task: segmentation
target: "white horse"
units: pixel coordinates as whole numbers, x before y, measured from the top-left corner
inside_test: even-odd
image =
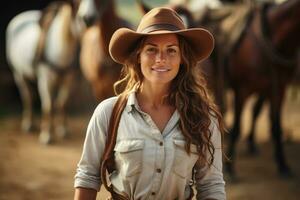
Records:
[[[6,31],[6,48],[7,59],[12,69],[15,81],[18,87],[22,101],[23,107],[22,130],[29,132],[33,127],[32,100],[32,93],[29,83],[31,81],[36,81],[41,102],[42,110],[42,117],[41,128],[39,138],[42,143],[47,144],[54,140],[53,135],[54,127],[58,136],[65,137],[67,133],[66,122],[66,117],[64,109],[70,92],[71,86],[74,82],[75,69],[73,70],[74,61],[76,58],[78,42],[76,24],[74,18],[74,8],[68,3],[56,3],[50,5],[53,13],[43,15],[42,11],[33,10],[24,12],[17,15],[10,21]],[[50,24],[45,31],[39,24],[42,16],[46,18],[50,16],[51,19],[44,19]],[[38,54],[35,52],[40,48]]]

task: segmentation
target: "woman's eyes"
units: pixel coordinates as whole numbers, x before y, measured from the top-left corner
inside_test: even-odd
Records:
[[[168,50],[167,48],[167,52],[173,54],[177,53],[177,50],[173,48],[169,48]]]
[[[175,54],[179,51],[177,49],[173,48],[169,48],[165,51],[169,54]],[[151,53],[157,53],[158,51],[158,49],[153,47],[149,47],[151,48],[147,48],[146,51],[146,52]]]
[[[150,53],[154,53],[158,50],[156,48],[150,47],[152,48],[147,48],[146,51]]]

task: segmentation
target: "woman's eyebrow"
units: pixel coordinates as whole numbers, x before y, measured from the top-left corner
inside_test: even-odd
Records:
[[[144,44],[146,45],[157,46],[156,44],[148,42],[149,43]]]
[[[174,46],[179,47],[179,45],[177,44],[169,44],[171,45],[167,45],[167,47],[171,47]]]
[[[180,45],[176,43],[172,44],[167,45],[167,47],[171,47],[174,46],[178,47]],[[148,42],[150,43],[146,43],[145,45],[158,46],[157,44],[152,43]]]

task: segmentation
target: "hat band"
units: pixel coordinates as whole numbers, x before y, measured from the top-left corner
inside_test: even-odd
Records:
[[[150,26],[149,26],[142,30],[140,33],[150,33],[154,31],[165,30],[172,31],[176,31],[181,30],[181,29],[173,25],[169,24],[155,24]]]

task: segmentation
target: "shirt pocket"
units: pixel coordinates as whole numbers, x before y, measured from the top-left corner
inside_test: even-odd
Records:
[[[190,155],[187,153],[185,148],[186,142],[185,140],[179,140],[175,139],[173,140],[174,144],[174,159],[173,170],[175,174],[182,178],[186,178],[192,171],[192,169],[199,157],[197,150],[197,146],[193,144],[190,144],[190,151],[191,151]]]
[[[114,149],[115,153],[116,162],[120,162],[116,165],[120,166],[120,172],[123,177],[130,177],[135,175],[141,172],[142,170],[143,151],[144,147],[144,140],[141,140],[136,139],[132,140],[124,140],[117,142],[117,143]]]

